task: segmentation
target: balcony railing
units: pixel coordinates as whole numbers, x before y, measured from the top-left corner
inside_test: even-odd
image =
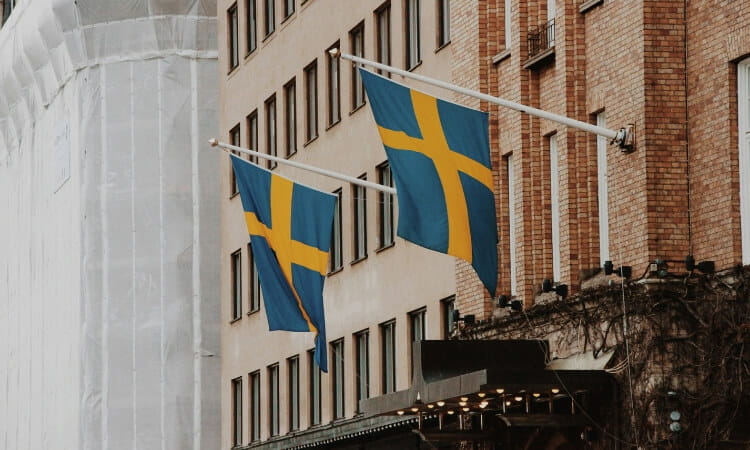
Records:
[[[532,58],[553,47],[555,42],[555,22],[553,18],[545,24],[541,25],[537,28],[530,30],[528,36],[528,46],[529,58]]]

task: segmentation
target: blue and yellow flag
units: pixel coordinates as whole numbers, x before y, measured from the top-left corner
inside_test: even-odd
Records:
[[[238,184],[254,257],[257,265],[270,330],[279,330],[315,332],[315,361],[323,371],[327,373],[326,340],[322,291],[327,270],[329,250],[336,197],[293,182],[232,155],[232,162]]]
[[[497,235],[495,206],[488,136],[488,117],[486,113],[441,100],[409,88],[368,71],[360,69],[367,95],[394,175],[399,205],[398,235],[421,246],[458,257],[471,263],[479,277],[490,293],[494,296],[497,280]]]

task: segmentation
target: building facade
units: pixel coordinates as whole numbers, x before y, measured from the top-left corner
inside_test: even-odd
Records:
[[[471,266],[418,248],[396,238],[394,247],[380,251],[381,208],[377,194],[368,191],[365,222],[358,212],[360,194],[350,187],[278,166],[278,172],[330,192],[342,189],[341,215],[342,257],[334,251],[325,293],[333,370],[320,378],[306,371],[305,350],[311,348],[311,337],[266,332],[263,314],[255,314],[256,296],[239,200],[233,199],[229,162],[223,167],[222,316],[222,447],[326,445],[335,448],[362,445],[350,432],[383,435],[383,426],[401,431],[422,426],[423,411],[409,388],[417,362],[411,355],[417,312],[425,307],[426,339],[538,339],[547,342],[543,356],[548,366],[608,373],[616,390],[612,397],[598,398],[590,411],[609,408],[616,417],[595,417],[585,426],[573,419],[532,416],[520,430],[499,422],[492,433],[461,434],[479,426],[477,420],[461,418],[453,436],[431,440],[449,446],[469,441],[523,448],[627,448],[630,444],[680,449],[685,443],[669,432],[669,391],[692,399],[709,370],[666,343],[654,349],[643,342],[685,341],[711,355],[707,342],[696,335],[748,342],[743,308],[731,300],[745,295],[739,286],[745,275],[727,272],[720,279],[736,293],[719,292],[706,273],[726,271],[749,260],[750,224],[750,7],[742,2],[491,0],[358,2],[342,11],[339,3],[324,0],[220,2],[219,31],[228,44],[220,48],[221,131],[227,140],[378,182],[377,167],[385,161],[375,128],[349,63],[329,60],[325,50],[331,47],[514,101],[612,129],[633,128],[632,148],[623,149],[582,131],[413,82],[406,84],[490,113],[490,135],[498,217],[499,295],[518,300],[529,315],[502,307],[484,291]],[[711,326],[692,336],[685,318],[659,314],[658,326],[646,326],[655,304],[686,301],[699,323],[712,323],[702,301],[713,295],[726,301],[738,333],[729,337]],[[735,432],[735,416],[723,416],[728,426],[700,445],[745,448]],[[536,394],[554,403],[564,397],[576,404],[578,394],[540,380]],[[602,335],[579,332],[585,310],[597,302],[607,307],[589,325],[614,332]],[[453,329],[447,310],[474,315],[481,323]],[[630,281],[601,272],[606,261],[631,268]],[[464,393],[474,404],[465,415],[484,418],[478,390]],[[360,222],[376,237],[363,261]],[[702,279],[680,301],[670,286],[688,285],[694,277]],[[395,361],[388,358],[388,324],[395,320]],[[532,404],[531,392],[518,384],[520,403]],[[389,383],[385,368],[395,362],[395,385]],[[741,352],[725,356],[745,368]],[[505,416],[505,409],[490,403],[494,417]],[[696,429],[704,416],[685,414]],[[363,396],[360,381],[364,372],[369,388]],[[717,393],[722,404],[730,404],[729,393]],[[399,390],[409,401],[397,407]],[[394,422],[367,422],[374,415]],[[463,393],[443,400],[464,402]],[[730,393],[746,402],[745,391]],[[715,263],[700,265],[696,272],[690,261]],[[701,409],[686,400],[681,408]],[[550,431],[568,423],[565,433]],[[364,351],[369,367],[359,366]],[[635,308],[629,324],[627,304]],[[629,343],[642,352],[630,354]]]

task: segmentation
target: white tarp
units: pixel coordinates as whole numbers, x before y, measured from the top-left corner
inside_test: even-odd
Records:
[[[0,449],[213,449],[219,447],[219,266],[218,155],[204,144],[217,130],[216,4],[214,0],[28,0],[20,3],[0,32]]]

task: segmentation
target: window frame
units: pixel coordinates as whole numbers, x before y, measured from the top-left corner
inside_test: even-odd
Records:
[[[442,338],[447,340],[451,335],[454,330],[455,330],[456,324],[453,320],[453,312],[455,309],[455,294],[445,298],[440,301],[441,309],[441,331],[443,335]]]
[[[250,401],[249,408],[250,406],[250,442],[255,442],[261,440],[261,420],[262,416],[261,407],[261,375],[260,370],[256,370],[248,374],[250,395],[249,399]]]
[[[231,322],[241,319],[242,315],[242,249],[240,248],[230,254],[230,266],[231,282],[232,286],[231,290],[232,308]]]
[[[508,208],[508,223],[509,231],[508,236],[509,246],[510,296],[517,295],[518,291],[517,286],[517,258],[516,235],[517,218],[516,213],[516,189],[515,185],[516,179],[513,164],[514,159],[512,152],[504,157],[506,169],[508,200],[507,206]]]
[[[229,65],[228,72],[231,73],[239,64],[239,19],[237,2],[234,2],[227,10],[227,36],[228,60]]]
[[[315,361],[314,355],[315,349],[308,350],[309,389],[308,392],[309,396],[308,400],[309,408],[309,417],[308,415],[309,426],[312,427],[322,424],[322,385],[321,381],[322,377],[322,371]]]
[[[283,21],[285,21],[291,17],[294,13],[296,10],[295,0],[283,0],[284,4],[284,14]],[[291,9],[289,8],[290,4],[291,1]]]
[[[264,0],[264,40],[271,36],[275,31],[276,27],[275,18],[275,0]]]
[[[288,409],[289,413],[288,422],[288,427],[290,432],[300,430],[300,401],[299,364],[299,355],[294,355],[294,356],[287,358],[287,374],[288,382],[287,386],[288,398]]]
[[[231,380],[232,398],[232,440],[233,444],[232,447],[235,448],[242,446],[243,440],[242,436],[243,432],[243,404],[242,406],[243,394],[243,381],[242,377],[238,377]]]
[[[750,264],[750,57],[742,60],[737,64],[737,100],[738,104],[737,115],[737,127],[738,137],[740,197],[741,233],[741,245],[742,253],[741,258],[743,264]]]
[[[439,50],[451,43],[450,30],[450,0],[436,0],[437,4],[436,10],[437,26],[436,25],[437,33],[437,50]]]
[[[254,52],[258,48],[257,24],[257,0],[246,0],[245,4],[246,28],[246,56]]]
[[[607,155],[608,139],[602,136],[596,135],[597,167],[597,190],[598,194],[597,198],[599,241],[600,265],[610,259],[609,230],[608,189],[608,177],[607,173],[608,167]],[[598,127],[606,128],[606,118],[605,111],[602,110],[595,114],[595,122]]]
[[[296,101],[296,78],[293,78],[284,85],[284,110],[285,122],[284,126],[285,132],[285,157],[288,158],[292,156],[297,152],[297,148]]]
[[[378,191],[378,232],[379,246],[378,251],[393,246],[395,242],[395,226],[394,210],[395,198],[393,194],[387,193],[382,191]],[[378,180],[379,184],[391,187],[394,187],[392,170],[389,162],[385,161],[377,166]]]
[[[241,130],[240,125],[238,122],[229,132],[229,141],[231,145],[237,146],[241,146]],[[233,165],[230,156],[230,199],[240,193]],[[232,149],[231,153],[241,157],[241,153],[233,150]]]
[[[332,49],[341,50],[341,41],[336,41],[336,43],[329,47],[326,53],[327,69],[328,71],[326,81],[328,89],[328,129],[341,121],[341,58],[335,57],[329,53]]]
[[[276,94],[274,92],[264,103],[265,107],[266,127],[266,153],[273,156],[278,156],[277,113]],[[277,161],[267,160],[267,168],[272,171],[277,165]]]
[[[332,193],[337,197],[334,212],[334,220],[332,228],[332,234],[330,252],[330,258],[329,275],[340,271],[343,267],[343,249],[342,208],[343,192],[341,188],[339,188]]]
[[[512,42],[512,18],[511,13],[512,11],[511,0],[504,0],[503,12],[504,28],[504,44],[505,50],[510,50]]]
[[[269,436],[274,437],[280,435],[280,397],[279,392],[280,372],[279,363],[275,363],[267,366],[268,388],[268,422]]]
[[[331,374],[331,412],[333,421],[346,418],[346,397],[345,393],[346,389],[345,370],[345,348],[344,337],[331,342],[331,353],[332,357]]]
[[[548,150],[550,175],[550,210],[552,261],[552,271],[553,281],[560,282],[561,272],[561,251],[560,242],[561,238],[560,229],[560,194],[559,171],[559,153],[557,143],[557,135],[554,133],[547,136],[546,142]]]
[[[251,113],[246,116],[247,140],[247,148],[257,152],[259,151],[259,126],[258,109],[256,108]],[[248,160],[257,164],[258,162],[258,157],[250,154]]]
[[[355,263],[367,258],[368,254],[367,209],[367,191],[365,187],[360,185],[352,184],[352,207],[353,229],[353,243],[354,257],[352,263]],[[366,181],[367,175],[366,173],[359,176],[358,179]]]
[[[421,64],[421,9],[420,0],[405,0],[404,4],[405,12],[404,18],[405,32],[405,64],[406,70],[412,70]],[[416,9],[416,14],[411,10]],[[413,20],[415,14],[417,20]]]
[[[318,137],[318,88],[317,65],[317,57],[304,68],[305,90],[305,108],[306,112],[305,129],[306,144],[314,140]]]
[[[366,104],[364,85],[358,70],[359,64],[351,64],[351,112],[353,113]],[[350,50],[352,55],[365,58],[365,23],[362,21],[349,31]],[[358,44],[359,42],[361,50],[358,52]]]
[[[250,315],[259,311],[260,311],[260,306],[262,302],[262,293],[259,276],[251,244],[247,244],[248,256],[248,297],[249,303],[248,305],[249,309],[247,314]]]
[[[392,319],[379,324],[380,337],[381,375],[381,395],[395,392],[397,379],[396,362],[397,361],[396,354],[397,349],[396,342],[396,319]]]
[[[355,358],[355,378],[356,412],[361,413],[359,406],[359,402],[370,397],[370,378],[369,349],[370,344],[369,335],[369,328],[360,331],[354,334]],[[364,338],[364,355],[362,349],[362,341]]]
[[[391,65],[392,48],[391,17],[391,4],[389,0],[382,4],[374,11],[375,17],[375,39],[376,61],[382,64]],[[381,20],[385,20],[385,46],[383,46],[383,29]],[[382,74],[383,70],[377,69],[377,73]],[[386,74],[390,78],[390,71]]]

